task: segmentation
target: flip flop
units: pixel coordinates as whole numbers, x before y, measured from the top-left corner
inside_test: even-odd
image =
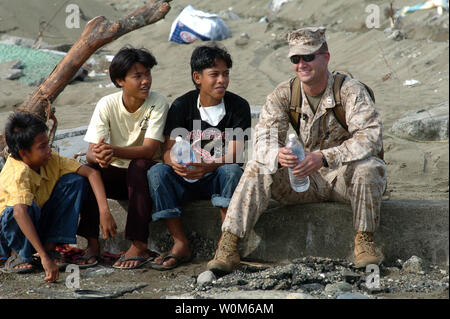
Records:
[[[119,259],[120,262],[122,263],[128,261],[136,261],[140,262],[135,266],[131,267],[122,267],[113,265],[112,267],[116,269],[125,270],[131,270],[139,268],[149,262],[153,260],[156,257],[151,256],[147,258],[143,257],[137,256],[126,258],[125,259],[125,254],[122,254]]]
[[[79,256],[76,258],[75,258],[74,262],[80,269],[84,269],[96,266],[99,263],[98,260],[101,257],[97,254],[89,254],[89,255],[85,253],[84,255]],[[95,261],[92,263],[88,263],[88,260],[92,259],[90,258],[95,258]],[[81,261],[81,260],[86,262],[83,264],[78,264],[77,261]]]
[[[161,254],[162,260],[161,264],[153,263],[155,262],[151,263],[151,268],[153,269],[162,271],[169,270],[173,269],[192,260],[192,255],[189,257],[183,257],[179,255],[175,254],[169,254],[171,253],[162,255]],[[164,266],[163,264],[168,258],[173,258],[175,259],[175,263],[170,266]]]
[[[14,254],[7,259],[4,266],[1,270],[6,273],[12,273],[25,274],[30,273],[36,270],[36,266],[31,262],[32,267],[30,268],[13,268],[21,264],[25,263],[20,255],[16,254]]]

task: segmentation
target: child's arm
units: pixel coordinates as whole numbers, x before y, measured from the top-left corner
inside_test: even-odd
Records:
[[[59,271],[57,265],[51,260],[42,244],[32,221],[27,211],[29,206],[22,204],[14,205],[14,217],[21,230],[26,237],[30,242],[35,249],[39,254],[43,268],[44,268],[46,275],[44,279],[49,282],[55,282],[59,277]]]
[[[159,146],[161,142],[155,139],[149,138],[145,138],[141,146],[132,146],[124,147],[116,146],[112,145],[111,147],[113,152],[113,156],[126,159],[135,159],[139,158],[148,159],[152,159]]]
[[[88,178],[90,184],[96,198],[99,207],[100,219],[100,224],[104,238],[114,237],[117,231],[117,227],[113,217],[110,212],[109,206],[107,202],[106,194],[103,182],[100,173],[96,170],[89,167],[85,165],[83,165],[77,170],[77,174]]]

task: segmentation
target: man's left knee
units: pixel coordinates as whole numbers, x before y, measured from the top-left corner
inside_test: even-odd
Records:
[[[352,164],[354,166],[353,171],[353,176],[360,179],[364,179],[366,181],[371,183],[375,180],[379,179],[384,181],[386,177],[386,166],[383,161],[379,159],[374,157],[369,158],[361,161],[356,162]]]

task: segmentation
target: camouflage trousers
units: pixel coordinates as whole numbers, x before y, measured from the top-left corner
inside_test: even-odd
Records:
[[[334,201],[346,203],[350,203],[353,211],[353,226],[358,231],[373,232],[379,224],[381,199],[386,187],[386,167],[383,161],[374,157],[341,166],[331,178],[329,173],[322,175],[323,169],[309,176],[310,180],[310,188],[305,192],[296,192],[291,188],[287,168],[278,169],[274,174],[264,173],[261,164],[253,160],[248,162],[244,172],[230,202],[225,220],[222,225],[222,231],[228,231],[242,238],[251,231],[261,215],[267,207],[271,198],[276,200],[282,204],[291,204],[312,203],[328,201]]]

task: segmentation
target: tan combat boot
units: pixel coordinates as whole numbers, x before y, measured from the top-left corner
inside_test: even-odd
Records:
[[[354,258],[355,268],[363,268],[370,264],[374,264],[378,265],[382,262],[383,258],[382,254],[377,249],[373,240],[373,232],[362,232],[358,231],[355,238]]]
[[[220,239],[216,253],[213,259],[207,263],[207,269],[217,274],[226,274],[230,273],[239,266],[240,262],[240,258],[239,253],[237,247],[239,237],[231,233],[227,232],[223,232]]]

